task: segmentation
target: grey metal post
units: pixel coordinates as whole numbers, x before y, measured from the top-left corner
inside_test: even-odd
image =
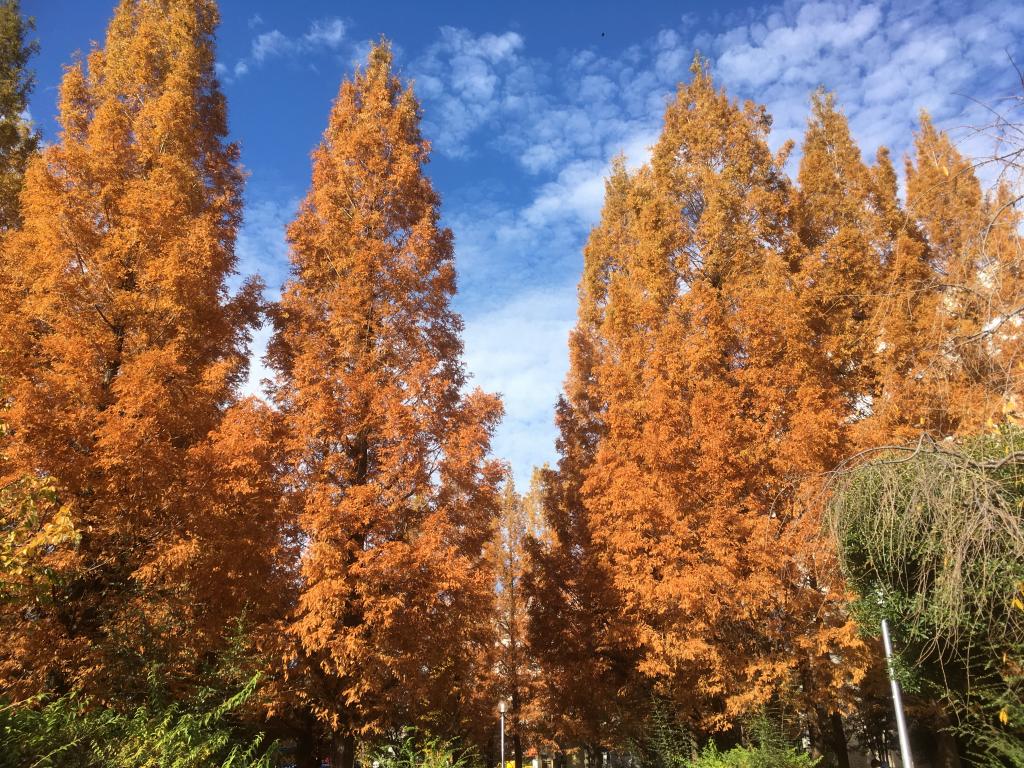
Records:
[[[909,738],[909,734],[905,717],[900,686],[893,673],[892,667],[893,649],[887,619],[883,618],[881,624],[884,645],[897,725],[901,756],[903,768],[914,768],[913,760]]]
[[[505,768],[505,718],[506,704],[504,700],[499,703],[500,719],[500,757],[501,761],[500,768]]]

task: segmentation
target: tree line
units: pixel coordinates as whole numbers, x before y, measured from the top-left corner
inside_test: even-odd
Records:
[[[313,157],[310,187],[287,231],[291,273],[278,302],[268,302],[257,278],[232,291],[245,178],[215,71],[215,0],[120,0],[101,45],[66,69],[59,95],[59,136],[44,146],[23,116],[32,84],[30,28],[15,0],[3,0],[0,26],[0,687],[8,706],[32,711],[78,696],[69,711],[151,712],[154,700],[208,702],[212,690],[231,695],[229,744],[285,743],[295,764],[352,766],[361,745],[402,738],[409,725],[493,756],[496,701],[506,698],[516,768],[529,748],[582,753],[595,766],[607,748],[650,757],[651,724],[666,721],[699,744],[735,744],[750,716],[786,710],[818,756],[844,767],[853,734],[865,745],[889,727],[876,629],[857,622],[833,527],[822,525],[837,471],[884,446],[982,433],[1014,421],[1024,301],[1018,180],[1007,173],[987,187],[953,140],[922,113],[902,185],[886,149],[866,163],[832,94],[815,91],[794,179],[787,172],[794,146],[769,149],[771,119],[763,105],[731,99],[699,56],[667,106],[661,135],[641,168],[613,161],[600,220],[586,243],[565,388],[555,408],[559,458],[520,495],[489,443],[503,411],[498,396],[469,388],[457,312],[454,242],[425,169],[431,148],[420,132],[421,106],[383,38],[342,84]],[[263,322],[274,329],[265,360],[272,373],[266,401],[242,395],[253,331]],[[922,693],[921,720],[938,732],[949,725],[949,706]]]

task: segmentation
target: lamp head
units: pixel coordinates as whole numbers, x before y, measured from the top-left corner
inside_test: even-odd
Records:
[[[506,703],[504,700],[500,700],[499,703],[499,712],[503,714],[506,712]]]

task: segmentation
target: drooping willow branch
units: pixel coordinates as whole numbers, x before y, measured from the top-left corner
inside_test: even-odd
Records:
[[[923,655],[951,653],[965,659],[980,640],[991,647],[1024,639],[1024,626],[1010,609],[1024,572],[1024,430],[1010,426],[997,433],[959,442],[923,439],[913,446],[893,446],[861,455],[875,458],[841,468],[833,476],[827,523],[837,545],[843,569],[855,590],[868,600],[881,593],[900,602],[908,634],[922,640]]]

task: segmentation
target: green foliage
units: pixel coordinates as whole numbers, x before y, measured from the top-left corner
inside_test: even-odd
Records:
[[[17,0],[0,0],[0,232],[18,224],[20,219],[17,200],[26,163],[38,146],[38,135],[24,118],[28,96],[33,86],[33,78],[27,67],[28,60],[37,50],[36,42],[25,42],[26,33],[33,28],[33,22],[22,18]]]
[[[910,691],[922,691],[946,700],[957,724],[954,728],[981,765],[1024,765],[1024,592],[1024,429],[1010,424],[993,433],[956,442],[930,443],[890,451],[840,476],[830,507],[830,523],[848,582],[858,595],[853,614],[866,632],[877,636],[881,619],[887,616],[896,635],[895,674]]]
[[[756,747],[737,747],[721,753],[712,742],[702,752],[699,758],[690,764],[691,768],[815,768],[820,761],[795,748]]]
[[[1009,599],[1024,576],[1024,430],[1010,426],[994,434],[969,439],[958,445],[926,443],[889,452],[840,476],[830,506],[830,523],[848,582],[860,598],[856,618],[876,636],[880,617],[886,615],[908,644],[918,647],[923,657],[942,658],[956,657],[969,664],[971,652],[989,653],[1024,640],[1024,616],[1011,616]]]
[[[461,747],[453,740],[448,740],[425,734],[413,728],[404,728],[391,743],[379,744],[371,753],[365,765],[374,766],[378,768],[472,768],[479,763],[477,756],[472,750]]]
[[[678,721],[668,703],[663,699],[655,698],[651,706],[642,740],[636,746],[638,751],[644,755],[644,764],[650,768],[686,768],[697,753],[697,744],[691,732]]]
[[[227,698],[217,697],[212,690],[201,691],[191,702],[168,702],[155,694],[151,701],[129,713],[123,713],[72,693],[49,701],[40,699],[8,705],[0,709],[0,765],[24,768],[270,768],[275,764],[277,744],[267,744],[263,734],[247,735],[231,716],[254,695],[260,679],[257,674],[243,688]]]
[[[975,682],[968,695],[961,697],[958,702],[962,718],[955,730],[970,743],[970,750],[975,763],[980,768],[1000,768],[1007,765],[1024,766],[1024,646],[1014,654],[1007,654],[1001,659],[994,661],[985,672],[983,679]]]
[[[665,701],[655,699],[649,715],[645,736],[639,747],[644,756],[643,765],[647,768],[815,768],[819,760],[792,746],[782,715],[777,712],[770,714],[767,710],[748,717],[743,724],[744,744],[724,752],[711,740],[698,752],[696,739],[673,715]]]

